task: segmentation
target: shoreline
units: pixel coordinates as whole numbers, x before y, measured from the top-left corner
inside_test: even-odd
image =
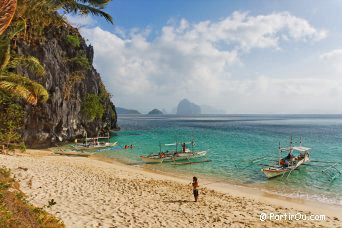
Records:
[[[270,197],[276,200],[284,201],[285,203],[289,202],[300,205],[304,203],[304,204],[309,205],[315,209],[317,204],[319,204],[321,208],[326,208],[326,210],[341,210],[342,215],[342,206],[341,204],[325,202],[321,200],[292,196],[285,195],[280,193],[255,184],[251,185],[247,185],[236,181],[236,180],[231,179],[220,176],[205,175],[201,174],[195,174],[196,176],[200,177],[202,184],[204,179],[206,187],[210,189],[217,190],[224,193],[231,193],[225,189],[233,189],[238,192],[242,191],[248,196],[253,195],[257,195],[257,197],[265,197],[265,200]],[[101,154],[97,155],[92,155],[89,159],[94,159],[111,163],[114,162],[132,167],[143,170],[147,172],[152,172],[160,175],[169,176],[173,177],[177,179],[184,179],[191,180],[194,174],[192,172],[177,171],[177,169],[175,174],[169,167],[165,169],[153,169],[154,164],[148,164],[146,168],[143,163],[138,163],[127,161],[112,157],[107,157],[104,155]],[[336,217],[336,215],[340,216],[340,213],[334,213]]]
[[[266,202],[274,205],[275,206],[292,207],[298,210],[309,210],[317,214],[320,213],[324,213],[330,216],[337,217],[342,220],[342,205],[329,204],[316,200],[305,199],[285,196],[275,193],[269,192],[265,189],[258,189],[250,186],[246,186],[239,184],[233,184],[228,182],[218,181],[215,177],[211,178],[203,178],[199,174],[201,186],[205,185],[205,188],[216,191],[226,194],[230,194],[239,197],[247,197],[251,199],[257,200],[261,202]],[[121,165],[129,168],[133,170],[148,173],[152,173],[161,177],[165,177],[173,181],[176,181],[183,184],[188,184],[191,180],[192,176],[189,174],[181,176],[175,175],[171,172],[158,170],[154,170],[150,169],[127,164],[126,163],[115,158],[110,158],[104,157],[100,155],[96,155],[88,157],[91,159],[102,161],[120,166]]]
[[[342,226],[341,207],[331,207],[318,202],[310,202],[302,199],[296,202],[292,199],[271,194],[258,192],[245,187],[215,183],[201,188],[199,203],[194,203],[190,185],[191,179],[184,179],[170,175],[125,164],[113,159],[95,156],[88,158],[57,156],[46,150],[28,150],[27,153],[14,156],[0,155],[0,164],[12,169],[13,173],[20,182],[22,191],[28,195],[31,203],[40,206],[45,206],[48,200],[54,199],[58,203],[47,211],[62,219],[68,227],[110,227],[114,226],[121,227],[129,226],[140,227],[152,226],[157,227],[187,227],[190,223],[196,227],[229,226],[235,225],[242,226],[295,226],[309,227],[321,225],[325,227],[333,227]],[[261,222],[259,218],[260,213],[272,213],[283,214],[287,213],[318,214],[325,214],[328,218],[324,221],[284,221],[268,220]],[[206,180],[200,178],[200,186],[205,184]],[[27,172],[18,167],[28,168]]]

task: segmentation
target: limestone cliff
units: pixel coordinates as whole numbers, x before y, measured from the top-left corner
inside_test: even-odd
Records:
[[[25,69],[18,69],[24,74],[40,82],[46,87],[49,92],[49,101],[45,104],[41,104],[35,107],[26,104],[27,117],[23,134],[25,142],[28,147],[41,147],[53,145],[60,142],[70,141],[77,137],[81,137],[88,133],[88,137],[96,135],[99,131],[113,129],[117,128],[117,120],[115,107],[111,101],[109,96],[102,96],[107,93],[100,76],[92,65],[94,52],[92,46],[87,45],[76,29],[67,25],[59,29],[55,28],[45,32],[44,42],[36,44],[29,44],[19,41],[16,45],[15,51],[21,55],[29,55],[37,57],[45,67],[46,75],[44,78],[36,78],[28,73]],[[104,108],[102,118],[96,118],[91,121],[87,120],[82,112],[82,106],[85,100],[87,94],[101,95],[101,102]]]
[[[177,111],[176,114],[179,115],[197,115],[201,114],[201,110],[200,106],[199,106],[194,103],[193,103],[186,99],[184,99],[180,101],[177,107]]]

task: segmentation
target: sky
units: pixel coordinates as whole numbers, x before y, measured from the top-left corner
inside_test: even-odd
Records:
[[[113,25],[99,17],[67,15],[69,22],[79,29],[81,33],[94,48],[94,66],[101,76],[116,106],[139,110],[144,113],[156,108],[172,111],[181,99],[186,98],[195,103],[223,110],[228,114],[333,114],[342,113],[342,35],[342,21],[340,17],[342,10],[342,0],[211,0],[112,0],[104,10],[112,15],[114,21]]]

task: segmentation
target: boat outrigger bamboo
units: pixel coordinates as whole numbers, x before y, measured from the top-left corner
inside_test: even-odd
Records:
[[[293,170],[297,169],[303,164],[310,161],[310,155],[309,150],[310,152],[311,148],[305,147],[303,147],[300,142],[300,146],[292,146],[292,136],[291,138],[290,147],[281,148],[280,143],[279,144],[279,149],[278,147],[279,155],[279,160],[277,165],[270,165],[267,167],[260,170],[267,176],[265,177],[272,178],[278,176],[283,175],[287,173],[290,175],[290,174]],[[288,153],[287,157],[281,158],[281,153],[284,152]]]
[[[293,146],[292,141],[292,136],[291,138],[289,147],[282,148],[279,142],[279,149],[278,147],[279,154],[279,158],[275,165],[270,165],[258,164],[266,167],[261,169],[267,178],[271,178],[279,176],[284,176],[286,173],[288,178],[292,172],[297,169],[303,165],[321,167],[325,168],[323,170],[311,171],[312,172],[320,172],[328,176],[332,181],[342,174],[342,172],[336,167],[342,164],[337,162],[327,161],[310,161],[310,152],[311,148],[301,146],[303,145],[300,138],[300,146]],[[322,165],[312,164],[306,164],[310,162],[322,163]],[[263,158],[259,158],[251,162],[263,160],[266,158],[264,156]],[[281,155],[283,152],[287,153],[287,156],[282,158]]]
[[[103,148],[116,146],[117,144],[117,142],[111,143],[110,140],[110,134],[109,132],[107,136],[100,136],[92,138],[89,138],[86,136],[82,143],[80,143],[73,145],[73,148],[78,150],[93,149],[98,149]],[[107,141],[98,141],[102,139],[107,139]]]
[[[158,153],[151,154],[147,156],[141,156],[140,158],[146,163],[159,163],[166,162],[185,161],[189,161],[195,159],[201,158],[207,155],[207,151],[195,151],[194,148],[194,142],[193,140],[190,142],[186,142],[180,143],[178,142],[170,144],[160,144],[160,152]],[[162,151],[162,147],[169,147],[171,146],[175,146],[175,150],[171,151],[168,150]],[[191,150],[188,148],[186,148],[187,145],[191,145]],[[182,150],[180,151],[178,146],[182,146]]]

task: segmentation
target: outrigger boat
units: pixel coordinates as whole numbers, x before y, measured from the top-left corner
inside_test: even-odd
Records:
[[[111,143],[110,140],[110,135],[109,132],[107,136],[100,136],[92,138],[88,138],[87,135],[83,143],[80,143],[73,145],[73,148],[79,150],[83,150],[98,149],[110,147],[113,147],[117,145],[117,142]],[[99,141],[99,139],[107,139],[107,141]]]
[[[170,144],[160,144],[160,151],[159,153],[151,154],[147,156],[141,156],[140,158],[146,163],[154,163],[171,162],[188,160],[200,158],[206,156],[207,152],[208,151],[196,151],[193,149],[194,145],[193,141],[189,142],[179,143],[178,142]],[[174,151],[171,151],[167,150],[164,152],[162,152],[162,146],[174,146],[176,147]],[[189,143],[192,147],[192,149],[186,148],[186,145],[189,145]],[[182,146],[182,150],[180,152],[178,149],[179,144],[180,145]]]
[[[280,143],[279,144],[279,157],[278,164],[276,165],[270,165],[267,167],[260,170],[265,174],[267,178],[271,178],[286,174],[287,172],[290,176],[290,174],[293,170],[297,169],[302,165],[305,163],[310,161],[310,152],[311,148],[305,147],[303,147],[300,142],[300,146],[292,146],[292,136],[291,138],[290,147],[281,148]],[[281,153],[284,152],[288,153],[287,157],[281,158]]]
[[[271,166],[264,168],[261,170],[266,176],[266,177],[270,178],[278,176],[283,175],[286,173],[291,172],[296,169],[303,164],[310,161],[309,154],[309,152],[310,148],[304,147],[294,147],[288,150],[287,148],[284,150],[290,153],[284,158],[279,160],[279,164],[275,166]],[[299,151],[300,154],[296,156],[292,154],[297,151]]]
[[[332,181],[342,175],[342,173],[339,168],[342,164],[342,162],[330,161],[322,160],[324,161],[314,160],[310,160],[310,151],[311,149],[307,147],[303,147],[300,138],[300,146],[292,146],[292,136],[290,142],[290,147],[281,148],[280,143],[279,144],[279,157],[275,165],[270,165],[260,164],[258,165],[265,166],[261,170],[267,178],[271,178],[279,176],[283,176],[287,174],[286,178],[288,178],[292,172],[292,171],[296,170],[301,166],[308,166],[313,167],[324,168],[321,170],[305,170],[311,172],[319,172],[327,176]],[[254,163],[266,159],[270,156],[265,156],[265,157],[254,159],[255,160],[250,162]],[[288,153],[286,157],[281,158],[282,151]],[[317,163],[315,164],[307,164],[309,163]]]

